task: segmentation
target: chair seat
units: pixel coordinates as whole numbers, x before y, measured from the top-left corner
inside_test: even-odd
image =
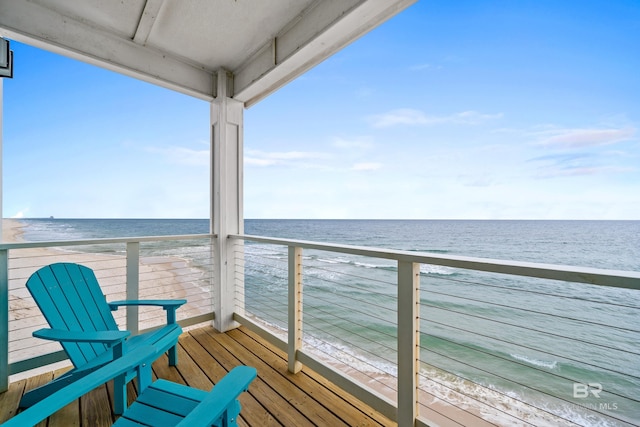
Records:
[[[113,426],[138,426],[143,423],[147,423],[151,420],[154,420],[154,426],[160,427],[165,426],[175,426],[195,408],[208,394],[207,392],[164,380],[157,380],[144,391],[116,422]]]
[[[156,427],[172,427],[215,426],[220,427],[237,426],[237,418],[240,414],[241,406],[237,398],[242,391],[246,391],[250,383],[256,377],[257,371],[251,367],[242,366],[232,369],[209,393],[183,385],[160,379],[154,382],[146,388],[135,401],[113,425],[123,427],[146,425],[152,425]]]

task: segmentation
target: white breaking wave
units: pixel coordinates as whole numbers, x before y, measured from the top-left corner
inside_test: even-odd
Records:
[[[535,366],[550,369],[555,369],[557,366],[557,361],[544,361],[535,359],[522,355],[514,354],[510,354],[510,356],[517,360],[519,360]]]
[[[425,274],[449,275],[453,275],[455,271],[451,268],[442,266],[426,264],[420,264],[420,273]]]

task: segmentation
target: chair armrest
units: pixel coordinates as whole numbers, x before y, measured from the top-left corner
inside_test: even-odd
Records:
[[[84,342],[103,343],[112,345],[123,341],[132,334],[128,331],[73,331],[54,329],[41,329],[33,332],[34,337],[55,341],[68,342]]]
[[[143,346],[129,352],[122,357],[73,382],[69,385],[55,392],[2,424],[2,427],[18,427],[35,425],[63,407],[108,381],[131,370],[151,363],[157,356],[156,349],[151,346]]]
[[[117,310],[118,307],[123,306],[137,305],[140,306],[161,306],[165,309],[170,308],[177,308],[183,305],[187,302],[185,299],[180,299],[178,300],[122,300],[110,302],[108,304],[112,310]]]
[[[247,366],[239,366],[234,368],[219,381],[208,394],[176,427],[187,427],[195,425],[210,425],[223,416],[224,416],[227,409],[235,409],[236,415],[239,411],[239,404],[235,401],[241,393],[247,390],[250,383],[255,379],[257,372],[255,368]]]
[[[121,300],[108,303],[109,307],[113,311],[117,310],[121,306],[161,306],[167,313],[167,323],[172,324],[176,323],[175,310],[187,302],[184,298],[177,300]]]

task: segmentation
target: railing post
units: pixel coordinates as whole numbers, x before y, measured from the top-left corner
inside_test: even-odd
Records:
[[[418,414],[417,395],[418,355],[419,317],[419,264],[405,261],[398,261],[398,308],[397,312],[398,320],[398,414],[397,421],[399,427],[413,427]]]
[[[302,248],[298,247],[289,246],[288,251],[288,370],[293,373],[301,371],[302,365],[297,359],[297,352],[302,346],[302,326],[303,309],[302,300],[303,296],[302,291]]]
[[[8,324],[9,320],[8,309],[9,309],[8,302],[8,250],[0,250],[0,392],[8,391],[8,385],[9,373],[8,366],[9,344],[9,335]]]
[[[128,242],[126,248],[126,300],[139,300],[139,264],[140,242]],[[139,332],[139,309],[137,305],[132,305],[130,306],[126,306],[126,329],[130,331],[133,336]]]

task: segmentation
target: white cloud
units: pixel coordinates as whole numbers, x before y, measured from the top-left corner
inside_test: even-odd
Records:
[[[554,178],[559,177],[582,176],[626,173],[636,171],[631,167],[616,164],[609,156],[599,155],[592,153],[566,153],[564,154],[555,154],[543,156],[531,159],[530,162],[536,162],[541,164],[536,173],[536,178]]]
[[[279,165],[293,165],[303,167],[309,167],[313,165],[308,162],[310,161],[326,159],[330,157],[327,153],[317,152],[292,151],[280,152],[267,152],[258,150],[246,149],[244,159],[246,164],[265,167]]]
[[[22,218],[25,218],[26,215],[29,211],[29,207],[18,212],[12,216],[10,217],[16,219]]]
[[[543,138],[539,141],[538,145],[562,148],[579,148],[608,145],[624,141],[633,139],[635,135],[635,129],[631,128],[622,128],[618,129],[564,129],[545,132]]]
[[[425,115],[422,111],[411,109],[396,109],[383,114],[373,116],[371,119],[373,127],[377,128],[381,128],[399,125],[425,125],[434,123],[433,119]]]
[[[260,158],[245,156],[244,161],[245,164],[248,165],[260,166],[265,167],[274,165],[278,163],[277,160],[272,159]]]
[[[491,120],[499,119],[503,117],[503,113],[489,114],[485,114],[474,111],[465,111],[445,116],[430,116],[420,110],[405,108],[393,110],[383,114],[375,115],[370,118],[370,122],[374,128],[384,128],[399,125],[416,125],[425,126],[441,124],[465,124],[469,125],[478,124]]]
[[[210,158],[209,149],[201,150],[196,150],[184,147],[174,146],[168,147],[147,147],[145,151],[152,153],[160,154],[172,163],[195,166],[208,166],[210,163]]]
[[[480,113],[475,111],[465,111],[445,118],[445,122],[446,121],[454,123],[469,124],[478,124],[486,121],[500,119],[504,117],[503,113],[487,114]]]

